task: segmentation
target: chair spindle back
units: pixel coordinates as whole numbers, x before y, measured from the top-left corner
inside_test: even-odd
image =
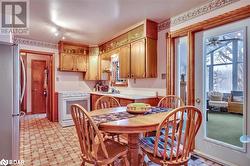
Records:
[[[167,96],[166,96],[159,101],[158,106],[158,107],[171,108],[173,109],[184,106],[184,103],[180,97],[173,95],[169,95]]]
[[[102,151],[106,159],[107,158],[108,160],[108,155],[104,142],[103,138],[98,128],[90,116],[89,116],[87,111],[81,106],[77,104],[75,104],[71,106],[71,113],[76,129],[83,157],[84,160],[87,161],[94,163],[95,160],[96,162],[97,156],[97,148],[100,143],[102,150]]]
[[[113,98],[115,97],[107,96],[103,96],[101,97],[96,101],[95,106],[95,110],[100,109],[110,108],[119,107],[121,106],[117,99]]]
[[[154,157],[156,157],[157,153],[161,153],[158,150],[158,145],[160,137],[164,137],[164,143],[163,162],[167,164],[181,164],[187,162],[190,156],[190,151],[191,153],[192,149],[194,143],[195,137],[200,127],[202,120],[202,114],[200,110],[193,106],[185,106],[183,107],[177,108],[171,111],[167,116],[160,124],[158,127],[156,135],[156,140],[154,146]],[[165,153],[167,152],[167,148],[170,148],[170,153]],[[163,129],[164,131],[164,135],[161,135],[162,131]],[[166,145],[171,145],[169,146]]]

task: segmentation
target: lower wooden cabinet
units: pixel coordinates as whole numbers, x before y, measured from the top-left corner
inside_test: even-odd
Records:
[[[121,106],[126,106],[131,103],[132,103],[136,102],[133,100],[120,98],[119,100],[118,100]]]
[[[151,105],[152,106],[157,106],[157,105],[159,101],[159,99],[158,98],[154,98],[140,99],[134,99],[118,98],[116,96],[116,98],[119,102],[121,106],[126,106],[131,103],[146,103]],[[96,101],[103,95],[91,94],[91,108],[92,112],[94,110]]]

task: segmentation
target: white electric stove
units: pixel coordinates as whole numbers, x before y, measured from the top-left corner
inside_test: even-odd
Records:
[[[58,102],[59,121],[62,127],[65,127],[74,125],[73,118],[72,120],[71,113],[71,105],[74,104],[78,104],[80,105],[88,111],[90,110],[90,94],[86,91],[61,91],[60,93],[59,91]]]

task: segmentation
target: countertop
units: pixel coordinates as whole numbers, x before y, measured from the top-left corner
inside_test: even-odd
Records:
[[[134,94],[122,94],[124,93],[120,94],[114,94],[106,92],[90,92],[90,94],[101,95],[111,96],[114,97],[121,98],[134,100],[147,99],[152,98],[156,98],[156,95],[150,95]]]

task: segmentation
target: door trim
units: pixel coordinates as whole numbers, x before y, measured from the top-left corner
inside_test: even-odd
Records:
[[[49,74],[50,76],[48,80],[49,84],[49,109],[48,114],[47,116],[50,121],[54,122],[58,121],[58,118],[56,114],[55,106],[57,103],[56,104],[55,93],[55,54],[51,52],[38,51],[34,50],[20,49],[20,52],[35,54],[47,56],[50,56],[50,62],[49,64],[50,72]]]

